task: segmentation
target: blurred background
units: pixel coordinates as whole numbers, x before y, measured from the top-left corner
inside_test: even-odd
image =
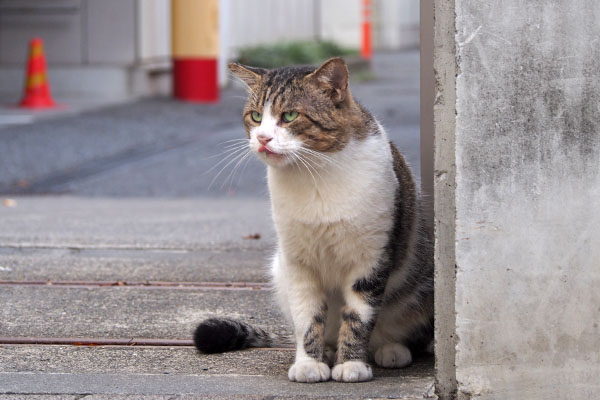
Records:
[[[350,68],[352,93],[378,117],[419,175],[419,2],[415,0],[174,0],[0,0],[0,194],[70,194],[100,196],[207,196],[265,195],[263,168],[249,156],[239,164],[235,156],[218,165],[227,156],[227,140],[244,136],[240,116],[245,94],[241,86],[231,79],[225,65],[233,59],[250,65],[273,67],[292,64],[316,64],[334,55],[344,56]],[[16,106],[27,96],[29,44],[32,38],[43,38],[49,94],[57,105],[41,110]],[[207,62],[199,74],[189,62]],[[200,98],[188,92],[193,85],[200,85]],[[369,33],[365,39],[365,22]]]

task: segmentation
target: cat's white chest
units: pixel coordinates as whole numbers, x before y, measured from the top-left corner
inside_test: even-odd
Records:
[[[279,247],[287,257],[296,262],[319,269],[326,268],[338,275],[353,266],[372,262],[387,243],[387,234],[393,222],[395,192],[398,184],[393,169],[391,154],[385,137],[377,137],[349,146],[336,159],[337,164],[320,171],[320,176],[314,177],[304,171],[285,171],[269,170],[269,187],[271,194],[273,215],[279,241]]]

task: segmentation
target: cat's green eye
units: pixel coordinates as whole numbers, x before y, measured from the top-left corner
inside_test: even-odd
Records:
[[[289,122],[293,121],[298,116],[298,112],[294,111],[292,112],[285,112],[283,113],[283,117],[284,121]]]
[[[262,118],[262,114],[258,112],[254,111],[252,111],[251,115],[252,119],[256,122],[261,122]]]

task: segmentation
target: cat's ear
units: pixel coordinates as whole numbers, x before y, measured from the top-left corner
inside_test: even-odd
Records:
[[[344,101],[347,95],[348,81],[348,70],[343,59],[339,57],[335,57],[326,61],[313,72],[306,77],[321,89],[329,93],[332,99],[336,104]]]
[[[241,80],[251,89],[256,87],[262,82],[262,77],[267,71],[266,69],[254,67],[245,66],[237,63],[229,63],[228,66],[230,71],[237,77]]]

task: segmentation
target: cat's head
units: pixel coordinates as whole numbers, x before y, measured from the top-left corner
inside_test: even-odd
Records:
[[[287,67],[270,70],[245,66],[234,63],[229,64],[229,69],[248,86],[249,97],[243,113],[243,120],[249,140],[250,149],[269,165],[276,167],[298,164],[302,158],[311,158],[319,154],[337,152],[345,147],[353,135],[360,135],[364,129],[364,111],[353,100],[348,87],[348,70],[342,58],[332,58],[318,67]]]

